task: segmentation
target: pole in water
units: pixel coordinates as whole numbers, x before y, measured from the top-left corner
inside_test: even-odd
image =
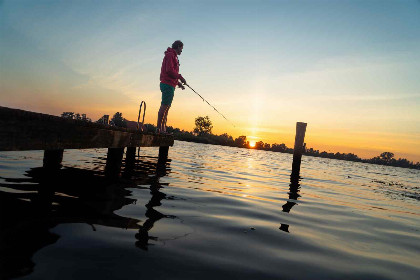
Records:
[[[296,124],[296,132],[294,150],[293,154],[292,173],[292,177],[299,177],[301,162],[302,153],[304,152],[304,140],[307,124],[308,123],[298,122]]]
[[[199,94],[192,88],[187,84],[184,84],[188,87],[195,93],[204,101],[202,102],[205,102],[210,106],[218,113],[227,121],[233,125],[235,128],[236,126],[230,121],[221,113],[213,106]]]

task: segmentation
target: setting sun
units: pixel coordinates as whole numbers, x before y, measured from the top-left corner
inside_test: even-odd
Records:
[[[249,141],[249,146],[253,148],[254,146],[255,148],[256,142],[255,141],[251,141],[250,143]]]

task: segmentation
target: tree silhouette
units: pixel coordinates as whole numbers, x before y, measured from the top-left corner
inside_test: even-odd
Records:
[[[235,142],[235,146],[240,147],[246,147],[247,140],[246,136],[239,136],[239,137],[235,139],[234,144]]]
[[[61,115],[62,118],[73,119],[77,120],[81,120],[89,122],[91,122],[91,119],[86,116],[86,114],[82,114],[71,112],[63,112]]]
[[[75,118],[74,117],[74,112],[63,112],[61,115],[61,117],[71,119]]]
[[[255,143],[255,148],[258,149],[263,149],[264,148],[264,144],[266,144],[262,141],[259,141]]]
[[[211,121],[208,116],[204,117],[203,117],[200,116],[195,119],[195,124],[194,133],[195,133],[200,136],[207,134],[211,134],[211,133],[213,126]]]
[[[380,159],[387,161],[390,161],[393,157],[394,159],[394,154],[390,152],[384,152],[380,154]]]
[[[122,113],[118,112],[116,113],[115,113],[111,120],[111,121],[115,126],[120,127],[127,127],[127,123],[125,119],[122,117]]]

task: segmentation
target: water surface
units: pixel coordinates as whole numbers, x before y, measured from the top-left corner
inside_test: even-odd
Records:
[[[292,157],[287,154],[175,141],[166,162],[158,161],[158,148],[142,148],[135,170],[123,169],[120,180],[107,180],[103,174],[107,149],[69,150],[64,151],[63,169],[56,173],[48,172],[42,168],[43,151],[11,152],[0,152],[0,278],[45,279],[88,279],[94,277],[109,279],[149,278],[156,279],[415,279],[420,275],[420,216],[419,171],[407,169],[309,157],[302,157],[301,181],[290,180]]]

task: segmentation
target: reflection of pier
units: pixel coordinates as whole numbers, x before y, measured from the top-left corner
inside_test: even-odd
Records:
[[[25,173],[26,178],[2,178],[5,182],[0,184],[0,240],[0,279],[19,277],[32,273],[35,266],[32,258],[35,253],[45,247],[56,242],[61,237],[51,232],[51,229],[61,224],[81,223],[90,225],[94,232],[98,225],[116,228],[138,230],[140,235],[146,232],[147,240],[143,244],[141,239],[136,240],[136,246],[147,248],[149,238],[148,233],[156,221],[162,218],[173,218],[173,216],[163,215],[153,208],[162,204],[161,200],[167,197],[160,190],[162,186],[159,182],[159,178],[166,175],[170,160],[163,156],[158,159],[154,158],[141,161],[125,161],[124,176],[123,180],[111,180],[100,171],[84,170],[76,168],[65,168],[53,170],[45,167],[32,168]],[[152,197],[146,205],[146,214],[147,220],[141,225],[141,220],[120,216],[114,212],[137,201],[128,197],[132,195],[128,188],[135,188],[140,184],[149,184]]]
[[[0,279],[21,276],[31,273],[35,265],[31,260],[35,252],[50,244],[55,243],[60,237],[49,230],[59,224],[74,223],[85,223],[91,225],[94,231],[97,224],[109,227],[138,229],[139,220],[123,217],[113,212],[136,201],[126,197],[131,193],[117,184],[113,183],[92,171],[70,168],[59,170],[52,172],[44,168],[34,168],[26,172],[27,179],[12,179],[4,178],[6,182],[0,184],[3,189],[0,194]]]

